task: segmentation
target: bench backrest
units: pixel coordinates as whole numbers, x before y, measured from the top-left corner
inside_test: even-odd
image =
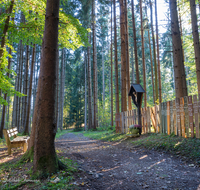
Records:
[[[16,127],[8,130],[4,129],[3,130],[4,136],[6,140],[6,143],[9,144],[10,144],[10,137],[12,137],[13,135],[14,138],[17,137],[18,132]]]

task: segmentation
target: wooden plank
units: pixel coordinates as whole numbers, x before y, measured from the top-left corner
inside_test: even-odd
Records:
[[[177,122],[178,136],[181,136],[181,126],[180,113],[180,99],[178,98],[176,98],[176,112]]]
[[[122,123],[122,131],[120,132],[124,133],[124,112],[121,113]]]
[[[164,134],[167,134],[167,101],[166,103],[165,101],[163,105],[165,106],[163,106],[164,112]]]
[[[193,100],[194,112],[195,124],[196,134],[196,138],[199,138],[199,123],[198,108],[197,95],[193,95]]]
[[[155,105],[155,120],[157,132],[158,134],[160,131],[160,109],[159,111],[160,106],[159,105]]]
[[[167,104],[167,134],[170,135],[170,101],[168,101]]]
[[[181,129],[182,137],[186,138],[184,137],[186,137],[185,134],[185,121],[184,106],[184,99],[182,96],[180,99],[180,113],[181,125]]]
[[[150,113],[151,121],[155,131],[156,132],[155,118],[155,110],[154,112],[155,107],[151,107],[153,108],[150,108]]]
[[[188,98],[186,95],[184,98],[184,108],[185,122],[186,133],[186,137],[189,137],[189,121],[188,106]]]
[[[173,115],[173,103],[174,102],[170,101],[170,133],[171,135],[174,131],[174,125],[173,118],[174,120]]]
[[[174,134],[177,135],[177,123],[176,110],[176,102],[174,99],[173,104],[173,108],[174,122]]]
[[[198,109],[199,121],[200,122],[200,94],[198,94]],[[200,123],[199,124],[199,129],[200,127]],[[199,133],[199,135],[200,135],[200,134]]]
[[[194,135],[194,131],[193,118],[193,107],[192,100],[192,96],[188,96],[188,105],[189,119],[189,125],[191,132],[191,136],[193,139]]]
[[[147,119],[148,123],[148,132],[151,133],[151,121],[150,112],[150,108],[148,106],[147,110],[148,120]]]

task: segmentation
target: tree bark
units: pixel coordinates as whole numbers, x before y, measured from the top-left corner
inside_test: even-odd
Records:
[[[97,79],[98,81],[97,72],[97,58],[96,41],[96,23],[95,6],[95,0],[93,0],[92,3],[93,3],[92,6],[92,22],[93,28],[92,26],[93,34],[93,86],[94,92],[93,96],[94,102],[94,118],[93,129],[96,129],[98,126],[98,103],[97,105],[98,101],[98,83]]]
[[[29,134],[29,124],[31,105],[32,89],[33,73],[34,75],[33,69],[34,71],[35,57],[35,50],[36,46],[35,44],[33,45],[32,56],[31,71],[30,75],[29,88],[28,99],[27,110],[26,123],[25,127],[24,134]]]
[[[143,72],[143,83],[145,92],[144,95],[144,107],[147,107],[147,99],[146,84],[146,73],[145,58],[144,45],[144,41],[143,26],[143,22],[142,7],[142,0],[140,0],[140,11],[141,27],[141,33],[142,49],[142,56]]]
[[[84,62],[85,64],[85,106],[84,121],[84,129],[86,132],[87,128],[87,61],[86,56],[87,58],[86,53],[86,51],[84,56],[85,58]]]
[[[40,82],[36,100],[38,100],[37,105],[37,109],[34,110],[34,115],[38,114],[36,125],[34,151],[34,157],[33,166],[34,172],[39,171],[43,174],[50,174],[55,172],[59,170],[59,165],[57,157],[55,150],[55,143],[54,143],[56,132],[55,107],[56,82],[56,59],[58,47],[58,33],[59,11],[59,0],[47,0],[46,14],[45,17],[44,42],[42,51],[43,57],[41,63],[40,77],[39,82]]]
[[[175,84],[176,93],[176,97],[178,98],[182,97],[187,96],[187,89],[184,89],[184,81],[186,84],[186,81],[184,77],[183,76],[184,65],[183,60],[182,48],[180,32],[178,20],[177,5],[177,4],[176,0],[170,0],[169,3],[170,10],[171,16],[171,27],[173,46],[174,65]]]
[[[159,45],[158,30],[158,26],[157,11],[157,0],[155,0],[155,12],[156,26],[156,36],[157,50],[157,55],[158,69],[158,74],[159,88],[159,103],[162,103],[162,93],[161,89],[162,91],[161,86],[161,78],[160,63],[160,58],[159,49]]]
[[[91,49],[88,45],[87,50],[88,66],[88,129],[92,129],[93,123],[92,108],[92,86],[91,71]],[[89,45],[91,42],[91,34],[89,34]]]
[[[111,126],[113,126],[113,61],[112,57],[113,59],[112,48],[112,0],[111,1],[111,48],[110,46],[111,52],[111,77],[110,75],[111,79]]]
[[[127,111],[127,86],[126,65],[126,41],[125,37],[126,33],[125,18],[125,13],[124,15],[125,10],[124,3],[125,5],[124,0],[120,0],[120,22],[121,40],[121,112]]]
[[[132,20],[133,30],[134,44],[134,48],[135,60],[136,76],[136,80],[137,84],[140,84],[139,73],[138,57],[137,52],[137,43],[136,32],[135,21],[134,6],[134,0],[131,0],[132,8]]]
[[[155,79],[155,103],[158,104],[158,78],[157,67],[156,52],[155,39],[154,34],[153,21],[153,17],[152,4],[151,0],[149,0],[150,6],[151,22],[152,39],[153,43],[153,51],[154,63]]]
[[[192,30],[194,46],[195,57],[196,69],[197,80],[198,90],[198,94],[200,94],[200,51],[199,38],[198,25],[197,21],[196,6],[195,0],[190,0],[191,19],[192,21]]]
[[[113,1],[114,5],[114,44],[115,48],[114,46],[115,50],[115,97],[116,101],[115,99],[116,103],[116,113],[119,113],[119,92],[118,77],[118,62],[117,47],[117,33],[116,18],[116,2],[115,0]]]

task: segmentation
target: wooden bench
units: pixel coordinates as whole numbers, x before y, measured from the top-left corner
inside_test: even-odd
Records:
[[[11,153],[11,150],[12,148],[23,147],[23,151],[26,152],[30,138],[29,136],[17,136],[18,133],[17,128],[13,128],[8,130],[4,129],[3,128],[3,133],[6,140],[6,141],[8,148],[8,155],[12,154]],[[10,140],[10,137],[14,137],[14,139],[12,140]]]

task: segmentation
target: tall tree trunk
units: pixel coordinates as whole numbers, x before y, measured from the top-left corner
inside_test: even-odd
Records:
[[[65,82],[65,68],[66,70],[65,65],[65,51],[66,50],[62,49],[62,54],[61,69],[61,78],[60,93],[60,103],[61,101],[60,108],[60,122],[59,127],[60,125],[60,130],[63,130],[63,114],[64,102],[64,98]]]
[[[115,91],[116,107],[116,113],[119,113],[119,93],[118,78],[118,62],[117,47],[117,33],[116,18],[116,1],[114,0],[114,38],[115,54]]]
[[[135,76],[134,63],[133,51],[133,47],[131,45],[131,51],[132,65],[132,82],[135,83]]]
[[[7,106],[3,105],[2,112],[1,123],[0,134],[0,138],[3,138],[3,130],[5,125],[5,121],[6,117],[5,119],[6,113],[6,107]],[[11,59],[9,56],[8,61],[8,69],[12,68],[11,67]],[[8,99],[7,98],[7,94],[4,94],[4,100]],[[11,48],[9,48],[9,53],[11,56]],[[7,73],[7,77],[9,77],[9,73]]]
[[[147,107],[147,98],[146,83],[146,73],[145,58],[144,45],[144,41],[143,26],[143,22],[142,7],[142,0],[140,0],[140,11],[141,27],[141,33],[142,49],[142,56],[143,72],[143,83],[145,92],[144,95],[144,107]]]
[[[94,92],[93,96],[94,102],[94,120],[93,129],[96,129],[98,126],[98,103],[97,105],[98,101],[98,83],[97,79],[98,81],[97,72],[97,58],[96,41],[96,22],[95,5],[95,0],[93,0],[92,3],[92,22],[93,28],[92,26],[93,34],[93,84]]]
[[[111,79],[111,126],[113,126],[113,62],[112,47],[112,0],[111,1],[111,48],[110,46],[111,52],[111,77],[110,75]]]
[[[169,3],[170,10],[171,16],[171,27],[173,46],[174,65],[175,84],[176,92],[176,97],[178,98],[182,97],[187,96],[187,87],[185,90],[184,83],[186,84],[186,80],[183,76],[184,65],[183,60],[182,48],[180,32],[179,28],[178,17],[177,8],[177,4],[176,0],[170,0]]]
[[[38,114],[38,118],[36,120],[36,126],[34,126],[36,129],[35,137],[34,154],[33,168],[35,172],[39,170],[43,174],[54,173],[59,169],[59,165],[57,157],[55,150],[55,144],[54,142],[56,133],[55,106],[56,82],[56,56],[58,48],[58,39],[59,5],[59,0],[47,0],[46,14],[45,19],[44,40],[43,49],[40,74],[39,87],[37,95],[40,98],[35,98],[38,100],[37,107],[34,111],[34,116],[36,116],[35,112],[39,113]]]
[[[84,62],[85,64],[85,106],[84,121],[84,129],[86,132],[87,128],[87,61],[86,57],[87,59],[86,53],[86,51],[84,56],[85,58]]]
[[[137,43],[136,32],[135,21],[134,6],[134,0],[131,0],[132,6],[132,20],[133,30],[134,44],[134,48],[135,60],[136,76],[136,80],[137,84],[140,84],[139,73],[138,57],[137,52]]]
[[[88,66],[88,129],[92,129],[93,123],[92,108],[92,86],[91,71],[91,49],[88,45],[87,50]],[[91,42],[91,34],[89,34],[89,45]]]
[[[127,82],[126,80],[127,84],[127,96],[128,94],[128,93],[130,89],[130,68],[129,70],[130,66],[129,51],[129,39],[128,24],[127,6],[127,0],[124,0],[125,17],[125,33],[126,49],[126,68]],[[131,96],[126,97],[128,98],[128,110],[132,110]]]
[[[103,48],[105,47],[102,46],[102,73],[103,87],[103,112],[104,114],[105,104],[105,82],[104,69],[104,49]]]
[[[149,0],[150,6],[151,23],[152,38],[153,44],[153,51],[154,63],[155,79],[155,101],[157,105],[158,103],[158,78],[157,67],[156,52],[155,39],[154,34],[153,21],[153,17],[152,4],[151,0]]]
[[[30,75],[29,88],[28,99],[27,110],[26,123],[24,132],[25,134],[29,134],[29,123],[30,119],[29,121],[30,117],[31,105],[32,89],[33,74],[35,73],[33,73],[35,61],[35,50],[36,46],[34,43],[32,51],[32,56],[31,71]]]
[[[125,20],[125,16],[124,11],[125,13],[125,9],[124,4],[125,6],[124,0],[120,0],[120,22],[121,40],[121,82],[122,80],[121,89],[121,110],[122,112],[127,111],[127,86],[126,65],[126,37],[125,39],[126,31]]]
[[[57,75],[56,79],[57,77],[56,82],[56,130],[58,130],[59,124],[59,113],[60,107],[59,109],[60,104],[59,97],[59,50],[58,48],[57,55],[57,61],[56,66],[57,64],[56,71],[56,77]]]
[[[198,94],[200,94],[200,51],[199,38],[198,25],[197,21],[196,6],[195,0],[190,0],[191,19],[192,21],[192,30],[194,46],[195,57],[196,69],[197,80],[198,90]]]
[[[23,104],[24,108],[23,123],[24,129],[25,131],[26,119],[27,108],[28,100],[28,76],[29,64],[29,60],[30,52],[28,44],[26,47],[26,58],[25,71],[24,76],[25,74],[24,79],[25,77],[24,82],[25,80],[24,87],[24,94],[27,96],[23,97],[24,101],[24,106]]]
[[[159,103],[162,103],[162,93],[161,89],[162,91],[161,86],[161,75],[160,66],[160,62],[159,47],[159,40],[158,36],[159,38],[158,33],[158,25],[157,10],[157,0],[155,0],[155,11],[156,27],[156,35],[157,51],[157,55],[158,69],[158,73],[159,89]]]
[[[151,46],[151,42],[150,33],[148,29],[148,33],[149,47],[150,56],[151,68],[151,78],[152,82],[153,96],[153,102],[155,105],[155,94],[154,83],[154,79],[153,66],[152,53]],[[147,18],[147,9],[145,6],[146,16]]]

